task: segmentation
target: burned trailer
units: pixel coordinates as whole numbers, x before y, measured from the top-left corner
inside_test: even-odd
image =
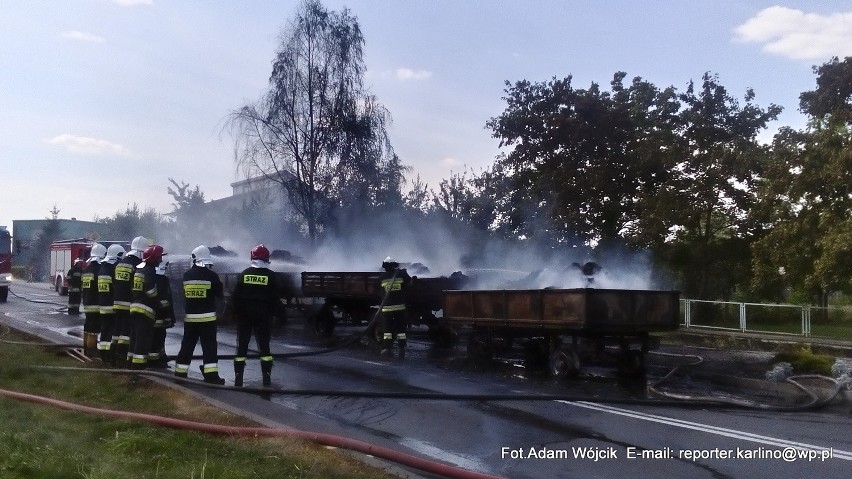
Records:
[[[301,292],[304,297],[318,298],[324,300],[323,304],[306,314],[306,328],[309,333],[322,337],[329,337],[338,323],[347,323],[355,325],[370,325],[368,337],[378,341],[382,335],[381,325],[373,320],[386,294],[380,284],[381,272],[302,272],[301,277]],[[443,307],[442,294],[444,290],[457,289],[464,286],[468,278],[459,272],[448,276],[424,278],[413,276],[406,290],[406,308],[410,325],[424,325],[428,327],[430,335],[435,342],[441,345],[451,345],[455,339],[455,334],[435,313]]]
[[[591,343],[596,354],[603,353],[605,346],[613,343],[618,346],[617,360],[619,372],[629,376],[644,375],[646,353],[658,345],[651,333],[673,331],[679,327],[679,291],[578,288],[570,289],[443,291],[443,318],[451,327],[469,332],[467,355],[472,360],[489,360],[509,349],[514,340],[526,340],[528,344],[534,344],[533,354],[527,358],[536,365],[545,365],[552,376],[565,376],[577,374],[580,368],[579,339]]]

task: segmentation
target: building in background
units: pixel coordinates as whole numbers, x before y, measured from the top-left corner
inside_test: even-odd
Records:
[[[107,226],[102,223],[82,221],[73,218],[69,219],[12,220],[13,254],[13,267],[27,267],[33,264],[36,259],[42,260],[41,255],[47,262],[49,250],[41,252],[34,251],[38,238],[53,221],[57,222],[59,234],[57,239],[83,238],[96,240],[100,239]]]

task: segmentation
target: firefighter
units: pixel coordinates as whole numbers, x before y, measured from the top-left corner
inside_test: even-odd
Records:
[[[114,330],[115,317],[114,310],[114,285],[115,266],[124,254],[126,250],[120,245],[114,244],[107,248],[106,256],[100,264],[97,276],[98,299],[100,322],[100,338],[98,344],[98,350],[100,357],[103,361],[115,364],[111,349]]]
[[[381,307],[383,339],[381,355],[386,356],[392,355],[393,339],[397,340],[399,348],[399,358],[405,358],[407,320],[405,300],[405,291],[411,279],[406,270],[399,268],[399,264],[389,256],[382,262],[382,267],[385,271],[380,277],[380,283],[385,292],[385,297]]]
[[[83,268],[83,260],[78,258],[73,261],[72,267],[67,273],[69,287],[68,288],[68,307],[67,311],[69,315],[80,315],[81,291]]]
[[[225,380],[218,375],[217,344],[217,300],[223,300],[223,285],[218,275],[212,271],[212,259],[209,248],[201,244],[191,252],[193,265],[183,274],[183,288],[185,313],[184,326],[184,334],[180,350],[176,359],[175,376],[186,378],[196,344],[200,341],[203,355],[201,369],[205,383],[224,384]]]
[[[157,281],[156,267],[160,265],[165,254],[162,246],[153,244],[144,250],[142,257],[142,262],[137,265],[133,275],[132,294],[132,302],[130,308],[130,316],[133,327],[133,341],[131,369],[147,369],[148,357],[153,341],[153,327],[156,320],[157,309],[161,306]]]
[[[231,298],[234,315],[237,325],[237,352],[234,360],[235,386],[242,387],[248,347],[253,332],[260,355],[263,386],[270,386],[273,360],[269,347],[271,322],[276,315],[280,315],[283,308],[279,298],[278,286],[275,274],[269,268],[270,252],[263,244],[259,244],[250,251],[251,266],[240,273]]]
[[[132,300],[132,285],[133,275],[136,267],[142,260],[143,251],[152,244],[149,239],[138,235],[131,242],[131,248],[116,265],[113,288],[114,289],[115,333],[113,337],[113,356],[119,366],[128,366],[132,359],[131,340],[132,324],[130,318],[130,308]]]
[[[84,354],[90,357],[94,357],[97,351],[98,337],[100,326],[100,321],[99,314],[100,310],[97,285],[97,278],[99,267],[99,263],[106,254],[106,249],[102,244],[96,243],[91,247],[90,256],[81,277],[81,298],[85,315],[83,344],[84,348]]]
[[[170,281],[167,273],[169,262],[163,262],[156,269],[157,293],[159,300],[159,306],[156,312],[152,335],[152,342],[148,357],[148,366],[152,368],[161,369],[167,368],[168,364],[168,357],[165,350],[165,342],[167,334],[167,329],[174,326],[175,320]]]

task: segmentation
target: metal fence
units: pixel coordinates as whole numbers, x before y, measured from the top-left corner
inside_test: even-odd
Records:
[[[711,301],[703,300],[681,299],[682,326],[746,332],[765,333],[845,340],[852,340],[852,307],[817,307],[804,305]]]

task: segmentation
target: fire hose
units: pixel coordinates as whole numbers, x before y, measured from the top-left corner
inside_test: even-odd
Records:
[[[500,477],[466,470],[422,458],[354,439],[329,434],[278,428],[229,426],[191,421],[148,414],[97,408],[41,396],[0,389],[0,395],[10,398],[100,416],[121,419],[130,419],[172,428],[219,435],[253,437],[293,437],[326,446],[336,447],[363,453],[385,459],[423,471],[455,479],[501,479]]]

